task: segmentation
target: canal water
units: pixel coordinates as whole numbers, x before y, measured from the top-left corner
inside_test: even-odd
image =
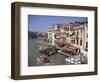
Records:
[[[65,65],[65,56],[58,53],[54,54],[55,55],[48,56],[48,58],[50,62],[45,64],[39,64],[37,60],[38,57],[43,55],[47,55],[40,52],[39,51],[36,46],[36,44],[37,40],[35,39],[29,39],[28,42],[28,66],[39,66],[52,65]]]

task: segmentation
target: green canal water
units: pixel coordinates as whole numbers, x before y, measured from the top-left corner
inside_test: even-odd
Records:
[[[48,58],[50,62],[51,63],[45,64],[39,64],[37,61],[37,59],[39,56],[46,55],[40,52],[39,51],[36,47],[36,44],[37,40],[35,39],[29,39],[28,42],[28,65],[31,66],[39,66],[52,65],[65,65],[65,56],[57,53],[53,55],[49,56],[48,57]]]

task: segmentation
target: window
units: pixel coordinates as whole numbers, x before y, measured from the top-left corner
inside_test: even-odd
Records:
[[[78,37],[79,33],[77,30],[77,35]]]
[[[88,42],[86,42],[86,48],[88,48]]]
[[[82,40],[80,40],[80,44],[82,47]]]
[[[73,41],[74,45],[75,43],[75,38]]]
[[[69,37],[69,33],[66,33],[66,36]]]
[[[81,30],[81,39],[82,37],[82,28]]]
[[[88,35],[87,33],[87,37],[88,39]]]
[[[78,44],[78,37],[77,39],[77,46]]]

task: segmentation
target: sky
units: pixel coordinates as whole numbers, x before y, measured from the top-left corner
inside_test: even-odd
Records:
[[[77,17],[63,16],[49,16],[43,15],[45,16],[41,15],[28,15],[28,30],[34,32],[48,32],[48,29],[50,25],[55,24],[61,24],[65,23],[78,21],[79,22],[83,22],[88,20],[88,18],[86,17]]]

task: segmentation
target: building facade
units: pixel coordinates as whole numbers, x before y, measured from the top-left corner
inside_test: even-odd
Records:
[[[87,50],[88,46],[88,27],[86,22],[82,23],[78,23],[80,22],[76,23],[70,23],[58,24],[54,24],[49,27],[48,36],[49,42],[53,45],[58,45],[58,43],[65,43],[66,45],[67,42],[71,43],[76,46],[81,47],[85,49],[86,48]]]

